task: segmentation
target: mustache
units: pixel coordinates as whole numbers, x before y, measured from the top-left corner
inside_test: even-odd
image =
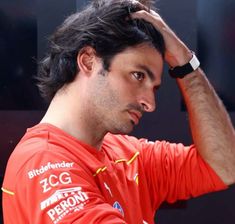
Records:
[[[140,105],[136,104],[128,104],[127,107],[128,110],[135,110],[139,112],[143,115],[145,111],[144,112],[144,107]]]

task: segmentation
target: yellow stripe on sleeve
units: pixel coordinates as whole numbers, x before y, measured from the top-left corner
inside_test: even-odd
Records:
[[[122,162],[126,162],[126,164],[130,165],[137,157],[139,154],[139,152],[136,152],[133,156],[128,162],[127,159],[119,159],[115,161],[116,164]],[[100,173],[101,173],[107,169],[106,165],[105,167],[102,167],[96,170],[95,174],[92,175],[95,176],[99,174]]]
[[[5,190],[2,186],[1,190],[5,193],[9,194],[10,195],[15,195],[15,193],[6,189]]]
[[[139,154],[139,152],[136,152],[134,155],[127,163],[129,165],[134,161]]]

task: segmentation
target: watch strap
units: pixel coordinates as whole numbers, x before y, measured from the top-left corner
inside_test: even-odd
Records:
[[[199,61],[193,51],[192,53],[192,57],[190,61],[184,65],[182,66],[177,66],[173,68],[170,68],[169,71],[170,76],[174,78],[182,78],[188,74],[194,71],[200,66],[200,62]]]

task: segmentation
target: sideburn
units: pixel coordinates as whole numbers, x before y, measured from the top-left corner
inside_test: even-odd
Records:
[[[98,75],[105,76],[107,76],[108,72],[103,66],[98,72]]]

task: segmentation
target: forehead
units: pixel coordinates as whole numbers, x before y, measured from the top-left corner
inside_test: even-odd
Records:
[[[146,43],[147,44],[143,44],[128,48],[123,51],[115,56],[113,59],[111,64],[111,68],[115,68],[116,67],[126,69],[141,69],[145,68],[152,72],[152,75],[153,73],[155,79],[160,78],[163,70],[163,59],[160,53],[151,45]]]

